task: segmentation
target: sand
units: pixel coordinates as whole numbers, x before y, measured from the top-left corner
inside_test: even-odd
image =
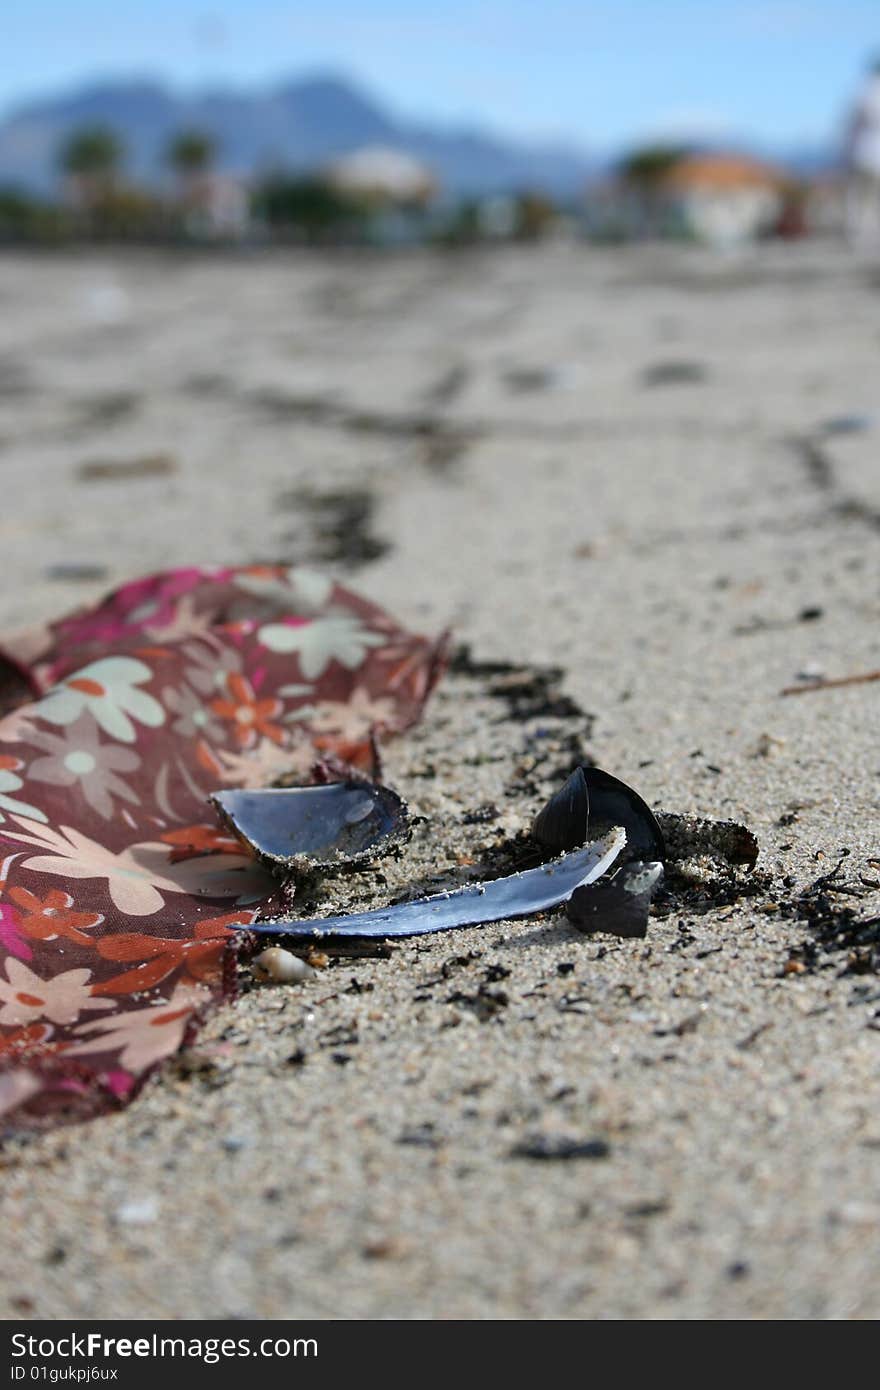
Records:
[[[812,949],[816,932],[791,906],[848,849],[841,881],[865,895],[839,897],[866,919],[880,910],[880,683],[781,698],[804,672],[839,676],[880,667],[878,269],[831,246],[773,247],[724,259],[695,250],[558,247],[393,256],[66,254],[0,258],[0,463],[5,481],[3,628],[49,617],[136,573],[180,563],[277,559],[326,565],[424,632],[450,627],[476,660],[562,667],[563,702],[527,717],[489,672],[451,674],[416,731],[388,751],[388,777],[424,819],[402,859],[327,890],[322,910],[379,904],[407,885],[460,882],[520,833],[579,746],[659,807],[746,822],[761,842],[757,891],[723,903],[708,895],[652,923],[645,942],[581,937],[557,917],[477,928],[398,947],[390,960],[345,961],[304,986],[254,988],[215,1017],[193,1054],[155,1079],[128,1111],[4,1150],[2,1314],[48,1318],[865,1318],[878,1316],[880,985],[865,951]],[[537,1160],[512,1151],[561,1139],[594,1144],[595,1157]],[[844,416],[858,427],[822,433],[823,422]]]

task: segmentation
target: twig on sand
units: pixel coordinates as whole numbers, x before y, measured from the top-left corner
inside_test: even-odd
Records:
[[[866,683],[880,681],[880,668],[871,671],[843,677],[828,679],[824,678],[813,680],[784,688],[780,692],[782,696],[795,695],[834,688]]]

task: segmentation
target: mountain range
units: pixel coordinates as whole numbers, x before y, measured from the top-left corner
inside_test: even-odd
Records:
[[[170,138],[186,128],[210,133],[216,141],[218,169],[243,176],[268,170],[309,171],[364,145],[389,146],[412,153],[430,167],[444,192],[456,196],[531,188],[559,197],[570,197],[614,163],[613,154],[584,151],[573,144],[524,143],[479,129],[439,127],[399,117],[366,90],[342,75],[328,74],[294,78],[262,91],[239,91],[225,87],[184,95],[153,79],[97,82],[21,106],[0,120],[0,186],[12,185],[45,194],[57,185],[59,147],[75,128],[98,124],[112,127],[124,143],[126,172],[136,181],[154,185],[166,174],[165,155]],[[752,147],[750,151],[807,176],[833,163],[831,150],[821,147],[784,150]],[[694,142],[705,149],[718,142]]]
[[[596,160],[574,148],[544,144],[527,145],[475,129],[443,129],[398,118],[356,84],[336,75],[320,75],[284,82],[270,90],[249,93],[222,88],[185,96],[156,81],[136,80],[97,83],[20,107],[0,122],[0,183],[45,193],[56,184],[58,148],[74,129],[93,124],[112,126],[124,144],[126,169],[133,178],[150,184],[161,177],[169,138],[186,128],[209,132],[217,143],[217,168],[242,175],[265,169],[310,170],[363,145],[391,146],[410,152],[430,166],[444,189],[455,194],[501,191],[519,187],[537,187],[560,196],[576,192],[597,166]]]

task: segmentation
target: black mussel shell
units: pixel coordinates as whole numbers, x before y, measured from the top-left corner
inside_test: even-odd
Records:
[[[573,893],[566,906],[567,918],[580,930],[588,933],[603,932],[626,938],[643,938],[646,934],[651,900],[663,880],[663,865],[659,862],[645,862],[636,860],[628,862],[598,881]]]
[[[666,850],[662,832],[652,812],[643,799],[625,783],[600,769],[583,765],[576,768],[559,791],[555,793],[535,818],[532,827],[532,836],[548,848],[558,852],[572,849],[584,843],[588,837],[600,835],[612,826],[623,826],[627,836],[626,858],[649,862],[666,860]]]
[[[274,869],[288,871],[338,868],[375,858],[409,834],[406,804],[389,788],[362,781],[348,781],[316,786],[217,791],[210,798],[224,822],[261,862]]]
[[[589,797],[583,767],[579,766],[567,779],[561,788],[555,792],[534,819],[531,829],[532,837],[548,848],[558,852],[563,852],[573,849],[586,842],[587,837],[589,810]]]

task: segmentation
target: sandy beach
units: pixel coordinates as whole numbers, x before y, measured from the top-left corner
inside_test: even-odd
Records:
[[[636,786],[653,807],[747,824],[760,842],[759,876],[733,894],[695,894],[688,909],[652,919],[645,941],[580,936],[560,916],[498,924],[399,945],[389,959],[342,960],[302,987],[250,987],[124,1112],[0,1150],[2,1224],[9,1258],[0,1274],[4,1318],[871,1318],[879,1316],[880,992],[874,953],[845,931],[821,933],[798,905],[809,886],[841,862],[839,905],[868,920],[880,913],[880,682],[782,697],[784,687],[880,668],[879,266],[829,245],[767,246],[725,258],[692,248],[559,246],[393,255],[91,253],[0,256],[0,467],[4,473],[2,629],[50,618],[141,572],[192,563],[281,561],[326,568],[417,630],[467,644],[414,731],[387,748],[387,779],[423,818],[402,858],[328,886],[319,911],[382,904],[414,882],[441,887],[464,881],[523,829],[580,751]],[[594,1158],[538,1157],[566,1139],[594,1146]]]

